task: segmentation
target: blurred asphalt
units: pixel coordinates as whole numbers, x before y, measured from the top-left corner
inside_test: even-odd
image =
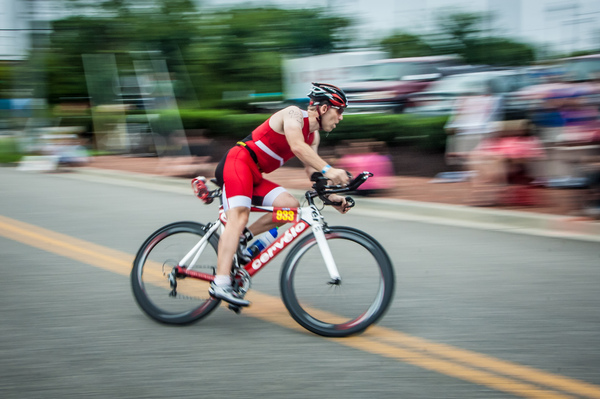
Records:
[[[600,222],[585,218],[574,216],[577,199],[585,192],[581,190],[552,190],[542,189],[543,201],[544,205],[520,208],[481,208],[462,205],[470,192],[469,183],[453,183],[433,184],[429,178],[406,177],[395,177],[394,189],[379,197],[355,197],[358,205],[352,212],[399,220],[417,220],[429,223],[458,225],[466,227],[508,231],[512,233],[529,234],[600,242]],[[176,175],[203,175],[210,179],[214,170],[214,164],[201,163],[193,165],[185,162],[175,161],[168,162],[154,158],[116,157],[95,157],[88,166],[69,169],[76,172],[73,177],[82,178],[112,183],[192,194],[189,177],[176,177]],[[301,199],[305,191],[310,187],[310,183],[301,168],[281,168],[268,176],[269,179],[287,188],[297,198]]]

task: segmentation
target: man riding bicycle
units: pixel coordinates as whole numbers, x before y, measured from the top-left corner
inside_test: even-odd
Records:
[[[336,86],[322,83],[313,83],[311,91],[308,95],[310,102],[306,111],[294,106],[287,107],[275,113],[248,136],[227,152],[216,168],[215,174],[218,183],[222,188],[223,206],[227,219],[227,223],[219,241],[218,249],[217,272],[209,290],[211,296],[238,306],[248,306],[250,302],[238,296],[232,289],[231,275],[232,261],[237,252],[239,260],[243,256],[239,249],[253,237],[281,225],[273,222],[271,214],[266,214],[247,227],[250,211],[252,205],[292,208],[299,208],[299,202],[282,187],[263,178],[263,173],[270,173],[295,156],[305,165],[306,171],[309,177],[315,172],[320,172],[334,184],[346,185],[349,181],[348,174],[344,170],[332,167],[318,155],[317,151],[320,140],[319,131],[331,132],[343,118],[342,114],[347,105],[347,100],[343,91]],[[328,200],[340,204],[334,207],[341,213],[345,213],[349,210],[345,198],[333,193]]]

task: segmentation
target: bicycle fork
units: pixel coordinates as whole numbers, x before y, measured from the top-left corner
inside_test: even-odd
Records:
[[[323,217],[317,209],[315,205],[310,205],[312,218],[309,221],[318,246],[326,266],[331,279],[327,284],[334,285],[341,285],[341,278],[336,264],[326,239],[323,227],[326,227]]]

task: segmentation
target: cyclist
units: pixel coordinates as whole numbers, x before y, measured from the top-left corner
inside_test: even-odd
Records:
[[[223,193],[223,205],[227,218],[227,224],[220,238],[218,249],[217,272],[209,290],[211,296],[239,306],[248,306],[250,302],[240,297],[233,291],[230,276],[233,258],[237,251],[238,259],[243,258],[241,250],[251,238],[276,226],[270,214],[264,215],[247,228],[251,205],[257,205],[290,208],[299,207],[299,202],[281,186],[263,178],[263,173],[270,173],[295,156],[304,164],[308,176],[319,171],[334,184],[347,184],[349,180],[346,171],[331,166],[318,155],[317,151],[320,139],[319,131],[331,132],[343,118],[342,114],[347,105],[347,100],[343,91],[334,85],[322,83],[313,83],[309,94],[310,102],[306,111],[294,106],[287,107],[275,113],[257,128],[251,134],[228,151],[216,168],[215,175]],[[342,203],[334,208],[344,214],[349,210],[344,197],[334,194],[328,198],[333,202]]]

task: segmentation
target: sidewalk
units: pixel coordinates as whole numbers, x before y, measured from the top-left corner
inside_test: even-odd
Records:
[[[448,183],[433,183],[431,178],[396,176],[394,180],[394,188],[377,196],[363,197],[361,209],[373,212],[395,212],[422,218],[451,220],[462,223],[483,224],[538,231],[544,231],[543,235],[559,235],[564,237],[584,235],[590,237],[595,241],[600,241],[600,222],[578,215],[578,204],[585,190],[577,189],[538,189],[541,203],[535,206],[509,207],[490,207],[482,208],[466,206],[471,192],[470,182]],[[120,172],[126,172],[128,178],[155,182],[164,178],[173,178],[176,183],[187,186],[191,177],[201,175],[212,179],[216,164],[197,159],[193,163],[185,159],[161,159],[153,157],[113,156],[93,157],[88,166],[76,168],[83,173],[108,173],[112,176]],[[311,184],[302,168],[283,167],[265,177],[299,194],[311,188]]]
[[[202,175],[210,179],[214,176],[215,163],[203,163],[201,159],[195,164],[188,162],[184,159],[176,160],[161,159],[153,157],[109,156],[93,157],[88,167],[154,175],[191,178],[198,175]],[[469,182],[449,183],[431,183],[432,178],[395,176],[394,180],[393,189],[373,197],[378,198],[390,198],[433,203],[459,205],[467,205],[472,188]],[[579,208],[578,204],[585,191],[578,189],[551,189],[541,188],[537,190],[542,203],[535,206],[507,207],[495,207],[495,209],[514,210],[546,214],[567,216],[583,220],[588,220],[578,215]],[[289,189],[306,190],[310,189],[311,184],[302,168],[283,167],[265,177]]]

